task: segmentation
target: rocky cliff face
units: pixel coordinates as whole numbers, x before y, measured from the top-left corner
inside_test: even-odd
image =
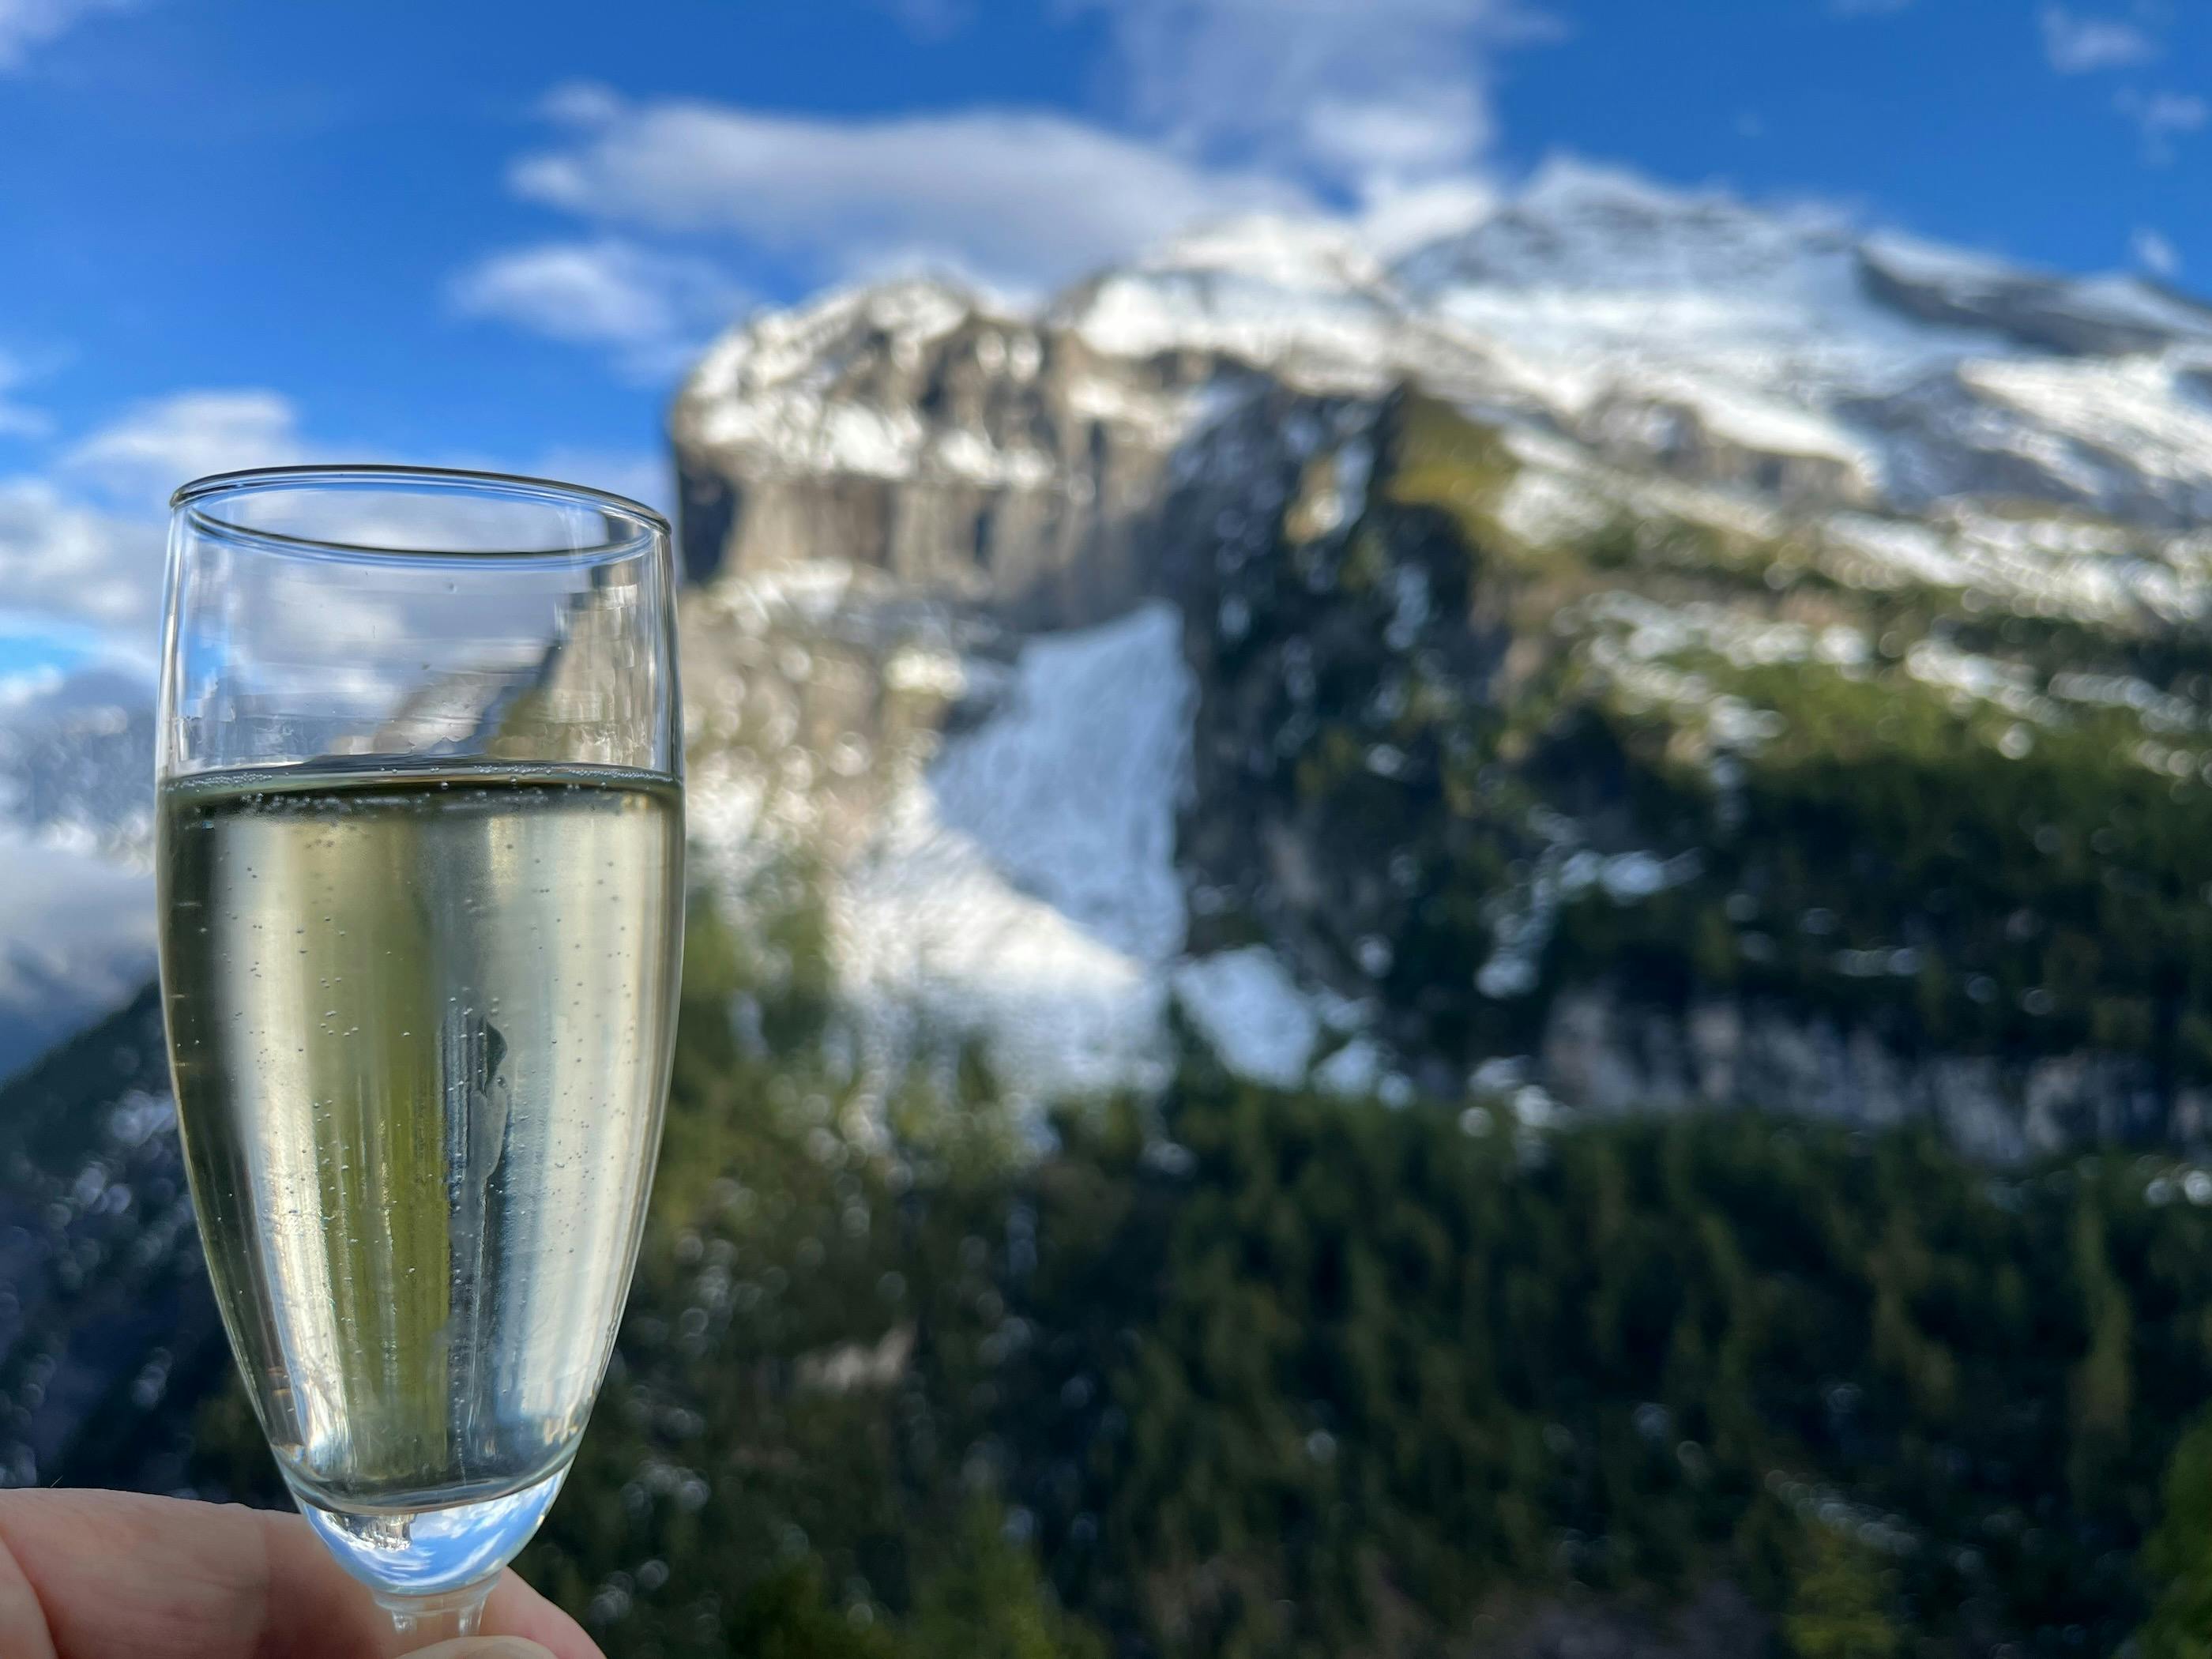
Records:
[[[836,560],[874,568],[923,592],[979,601],[1036,625],[1079,625],[1125,611],[1146,587],[1136,526],[1159,495],[1161,470],[1212,366],[1202,361],[1114,359],[1091,349],[1079,337],[1002,314],[949,287],[916,281],[842,297],[796,317],[771,319],[717,346],[687,383],[673,412],[687,571],[696,581]]]
[[[1146,545],[1176,447],[1211,411],[1262,378],[1310,387],[1380,386],[1405,373],[1473,374],[1480,349],[1418,314],[1381,270],[1326,230],[1263,222],[1180,244],[1126,270],[1102,274],[1024,318],[946,283],[910,280],[852,292],[754,323],[717,344],[684,384],[671,418],[683,503],[684,565],[696,581],[826,559],[876,567],[925,592],[978,601],[1031,625],[1069,627],[1116,616],[1152,587],[1156,571]]]
[[[1183,1039],[1279,1082],[1465,1097],[1478,1115],[1747,1103],[1875,1121],[1925,1115],[1994,1157],[2094,1138],[2197,1138],[2212,1075],[2212,652],[2197,641],[2212,545],[2212,313],[2141,283],[2060,280],[1785,213],[1561,167],[1479,226],[1383,268],[1331,228],[1255,222],[1189,240],[1018,315],[941,283],[893,283],[756,321],[713,349],[672,413],[692,597],[685,636],[700,824],[728,869],[797,849],[825,884],[840,972],[878,1033],[949,1021],[1044,1095],[1151,1076]]]
[[[1195,949],[1267,939],[1324,995],[1363,1010],[1360,1035],[1316,1060],[1316,1077],[1375,1075],[1371,1043],[1423,1089],[1490,1097],[1539,1121],[1560,1104],[1604,1112],[1718,1103],[1775,1106],[1872,1124],[1927,1117],[1984,1156],[2010,1158],[2090,1140],[2200,1134],[2206,1073],[2195,1048],[2208,870],[2190,848],[2203,814],[2204,647],[2151,613],[2057,620],[2045,594],[2075,581],[2062,557],[2021,562],[2005,598],[1924,584],[1912,566],[1882,568],[1872,523],[1731,522],[1728,495],[1674,495],[1670,511],[1627,510],[1606,474],[1559,475],[1558,457],[1415,392],[1382,400],[1259,401],[1207,434],[1164,518],[1186,596],[1187,653],[1203,689],[1180,855],[1193,884]],[[1528,507],[1557,498],[1582,514],[1578,530]]]

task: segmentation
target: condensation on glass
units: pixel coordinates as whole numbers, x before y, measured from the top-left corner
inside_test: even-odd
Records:
[[[287,1482],[325,1540],[421,1640],[464,1628],[491,1576],[528,1538],[560,1486],[605,1369],[635,1253],[665,1092],[680,950],[684,840],[670,536],[657,514],[619,498],[538,481],[428,470],[283,469],[201,480],[173,501],[159,734],[162,973],[172,1059],[198,1215],[233,1345]]]

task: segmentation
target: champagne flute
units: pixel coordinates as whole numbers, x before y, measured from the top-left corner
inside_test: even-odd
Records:
[[[198,1218],[230,1342],[284,1478],[312,1528],[418,1645],[472,1632],[492,1581],[539,1524],[570,1464],[607,1363],[642,1226],[671,1063],[683,915],[684,823],[671,538],[661,517],[618,496],[542,481],[447,471],[370,467],[278,469],[202,478],[172,500],[157,762],[161,978],[175,1093]]]

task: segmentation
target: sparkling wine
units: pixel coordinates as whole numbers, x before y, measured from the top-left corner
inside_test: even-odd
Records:
[[[341,1550],[381,1552],[373,1577],[387,1582],[411,1550],[425,1582],[456,1581],[453,1552],[479,1551],[495,1565],[542,1516],[580,1435],[607,1358],[636,1246],[671,1051],[681,932],[683,823],[681,787],[659,775],[584,766],[461,765],[398,770],[330,764],[198,775],[163,785],[159,811],[163,981],[179,1112],[200,1227],[230,1335],[282,1469],[310,1516]]]

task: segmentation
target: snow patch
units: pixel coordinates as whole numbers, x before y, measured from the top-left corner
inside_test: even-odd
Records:
[[[1559,472],[1525,466],[1516,470],[1497,503],[1496,516],[1504,531],[1525,545],[1540,546],[1571,541],[1595,533],[1613,517],[1612,506],[1577,480]]]
[[[1388,1072],[1387,1056],[1378,1043],[1362,1036],[1345,1044],[1313,1069],[1312,1080],[1318,1087],[1330,1093],[1358,1098],[1373,1095],[1382,1087]]]
[[[954,428],[941,433],[929,451],[929,459],[939,469],[980,485],[1038,489],[1053,483],[1059,471],[1050,456],[1035,449],[1000,447],[982,433],[971,428]]]
[[[2017,278],[2014,270],[2000,262],[1987,257],[1893,233],[1884,233],[1867,238],[1863,246],[1867,257],[1904,280],[1952,289],[1965,295],[1978,294],[2007,285]]]
[[[1385,280],[1382,266],[1347,228],[1330,222],[1262,214],[1233,219],[1173,240],[1145,258],[1140,265],[1148,270],[1216,271],[1249,277],[1282,289],[1324,289],[1375,286]]]
[[[704,356],[691,379],[691,395],[708,399],[734,398],[761,389],[797,381],[820,388],[828,347],[839,337],[858,330],[878,330],[915,349],[943,337],[978,311],[975,297],[947,285],[927,280],[909,279],[836,290],[799,308],[763,315],[719,340]]]
[[[1625,629],[1619,642],[1629,659],[1644,663],[1695,651],[1710,652],[1725,658],[1734,667],[1753,667],[1814,662],[1841,667],[1857,666],[1871,660],[1871,647],[1863,630],[1842,623],[1817,627],[1798,623],[1765,621],[1705,600],[1672,606],[1626,591],[1613,589],[1584,602],[1578,614],[1598,625]]]
[[[1169,449],[1194,428],[1206,402],[1206,388],[1183,392],[1152,392],[1107,374],[1085,373],[1069,380],[1066,388],[1066,406],[1073,416],[1127,428],[1141,441],[1164,452]]]
[[[1251,946],[1185,962],[1174,971],[1173,986],[1177,1004],[1227,1068],[1247,1079],[1279,1088],[1293,1088],[1304,1080],[1320,1033],[1320,1018],[1273,953],[1264,946]]]
[[[2070,439],[2094,452],[2097,459],[2124,462],[2129,469],[2172,489],[2175,500],[2192,501],[2199,511],[2212,509],[2212,408],[2178,393],[2172,367],[2160,359],[2137,358],[2084,362],[2055,360],[1971,364],[1961,377],[1975,390],[2022,413],[2046,432]],[[2094,499],[2102,494],[2097,473],[2076,462],[2069,470]]]
[[[1080,302],[1056,315],[1096,351],[1139,360],[1182,349],[1205,349],[1275,368],[1287,376],[1335,389],[1376,393],[1386,386],[1395,369],[1410,363],[1412,353],[1403,342],[1410,320],[1384,297],[1355,290],[1333,293],[1283,289],[1234,272],[1167,270],[1117,274],[1103,280]]]
[[[699,435],[710,446],[748,448],[769,454],[787,470],[808,473],[842,472],[897,479],[913,474],[925,436],[919,419],[911,410],[886,410],[859,403],[796,390],[778,394],[725,398],[708,406],[699,421]]]
[[[1157,1081],[1163,1073],[1167,966],[1182,948],[1186,915],[1173,856],[1176,807],[1188,783],[1194,683],[1182,657],[1180,620],[1172,607],[1155,602],[1102,628],[1036,638],[1024,647],[990,720],[947,744],[933,766],[894,803],[876,842],[836,883],[831,902],[833,949],[842,977],[886,1041],[923,1029],[978,1034],[1010,1086],[1033,1095],[1073,1094]]]

